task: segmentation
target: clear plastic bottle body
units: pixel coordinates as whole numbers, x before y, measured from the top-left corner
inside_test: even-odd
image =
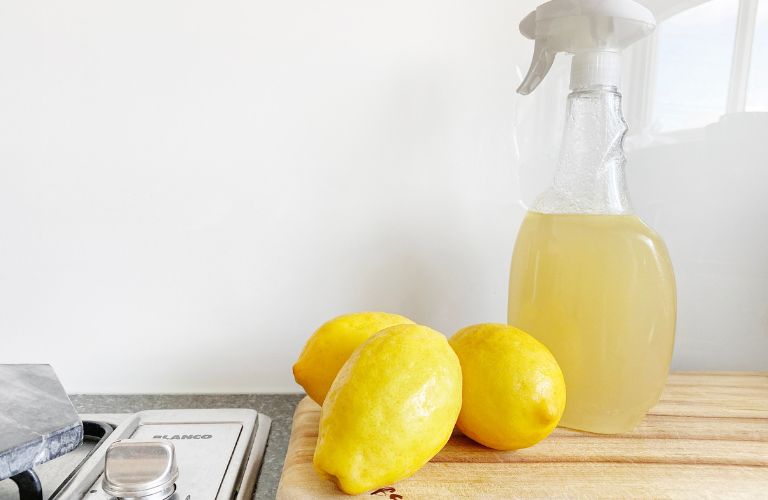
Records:
[[[675,282],[670,259],[662,239],[632,212],[624,178],[624,158],[622,143],[626,128],[621,112],[621,96],[613,89],[597,88],[574,92],[569,96],[567,120],[558,168],[552,187],[539,198],[525,219],[519,233],[511,265],[508,322],[533,334],[552,351],[563,369],[568,393],[566,409],[560,425],[590,432],[615,433],[630,431],[641,421],[647,410],[657,402],[666,379],[673,347],[676,310]]]

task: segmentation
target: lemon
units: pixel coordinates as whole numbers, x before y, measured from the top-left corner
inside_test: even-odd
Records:
[[[349,494],[357,494],[390,484],[413,474],[443,448],[450,437],[460,410],[462,378],[459,361],[443,335],[425,326],[405,324],[388,328],[374,335],[357,349],[345,364],[333,383],[321,411],[318,439],[313,461],[316,469],[336,482],[343,491]]]
[[[338,372],[356,348],[372,335],[385,328],[400,324],[414,324],[411,320],[403,316],[382,312],[361,312],[340,316],[325,323],[310,337],[293,368],[294,378],[314,401],[322,405],[328,391]]]
[[[565,384],[561,370],[556,360],[546,347],[522,330],[504,324],[480,324],[465,328],[456,333],[449,341],[459,358],[463,375],[463,405],[457,424],[459,429],[467,436],[485,446],[500,450],[513,450],[531,446],[548,436],[557,425],[564,411],[566,396]]]

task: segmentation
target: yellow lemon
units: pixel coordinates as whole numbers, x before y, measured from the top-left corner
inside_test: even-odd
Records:
[[[314,401],[322,405],[328,391],[339,370],[357,347],[374,334],[387,327],[402,324],[414,324],[411,320],[403,316],[382,312],[361,312],[340,316],[325,323],[310,337],[293,368],[294,378]]]
[[[329,476],[348,494],[357,494],[390,484],[413,474],[443,448],[450,437],[460,410],[462,378],[459,360],[442,334],[422,325],[401,325],[388,328],[373,336],[359,347],[345,364],[333,383],[321,411],[318,440],[314,456],[314,466],[321,474]]]
[[[545,346],[523,331],[511,326],[500,324],[480,324],[465,328],[456,333],[449,341],[460,360],[463,376],[463,405],[457,424],[459,429],[468,437],[488,447],[500,450],[513,450],[531,446],[548,436],[557,425],[564,411],[566,399],[566,391],[564,379],[558,363]]]

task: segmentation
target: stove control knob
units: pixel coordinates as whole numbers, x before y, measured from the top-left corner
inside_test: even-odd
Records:
[[[175,448],[171,442],[163,441],[154,441],[148,442],[128,440],[120,440],[110,445],[106,452],[104,475],[102,486],[105,493],[119,499],[164,500],[174,494],[176,488],[175,483],[178,477]]]

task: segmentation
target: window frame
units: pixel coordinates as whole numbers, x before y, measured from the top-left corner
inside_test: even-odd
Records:
[[[707,125],[662,132],[651,130],[655,100],[659,40],[658,29],[648,37],[638,43],[634,49],[636,53],[630,68],[630,82],[640,82],[630,88],[633,97],[628,103],[626,112],[631,123],[643,124],[641,134],[654,142],[674,142],[701,139]],[[725,114],[745,112],[757,17],[757,11],[760,0],[739,0],[736,21]],[[657,9],[656,14],[659,24],[680,13],[706,3],[711,0],[686,0],[671,5],[667,4]]]

